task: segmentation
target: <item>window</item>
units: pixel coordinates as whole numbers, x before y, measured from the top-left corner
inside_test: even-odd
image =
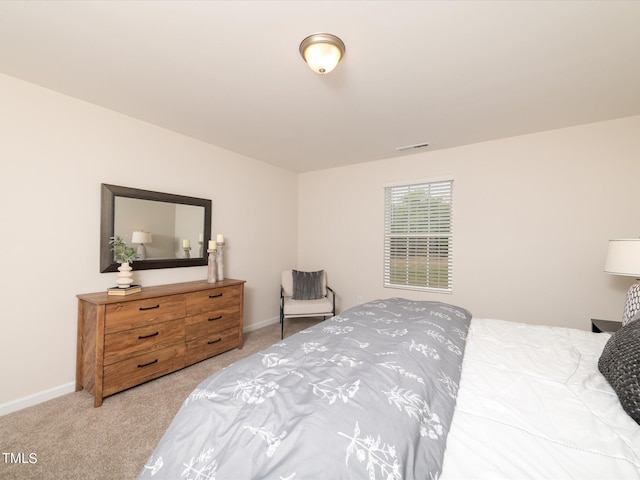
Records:
[[[446,293],[452,292],[452,206],[453,178],[445,178],[413,184],[394,185],[385,187],[384,287],[388,287],[418,289]]]

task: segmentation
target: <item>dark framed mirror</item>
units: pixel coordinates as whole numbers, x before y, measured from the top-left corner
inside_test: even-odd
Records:
[[[112,237],[119,236],[130,246],[137,250],[145,258],[135,260],[132,266],[134,270],[195,266],[207,265],[208,256],[206,251],[211,235],[212,200],[105,184],[101,184],[100,272],[116,271],[119,265],[114,259],[109,242]]]

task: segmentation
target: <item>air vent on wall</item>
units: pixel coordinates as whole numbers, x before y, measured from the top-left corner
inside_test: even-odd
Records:
[[[403,151],[417,149],[424,148],[429,146],[429,143],[419,143],[421,144],[417,144],[399,147],[396,148],[397,151]]]

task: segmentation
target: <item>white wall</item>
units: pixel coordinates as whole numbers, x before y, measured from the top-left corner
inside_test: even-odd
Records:
[[[297,257],[297,176],[290,172],[21,81],[0,74],[0,170],[1,252],[4,259],[0,276],[0,415],[25,400],[48,390],[52,397],[69,389],[75,379],[77,303],[76,294],[105,290],[114,284],[115,273],[99,273],[100,183],[105,183],[212,199],[212,234],[224,233],[226,277],[246,279],[245,326],[250,328],[275,320],[278,314],[278,286],[281,271],[294,265]],[[137,271],[135,279],[145,286],[206,278],[206,267]]]
[[[360,294],[365,300],[397,296],[448,302],[466,307],[476,316],[590,329],[590,318],[620,319],[626,292],[634,279],[603,274],[608,238],[640,237],[638,188],[640,177],[640,115],[616,120],[545,132],[439,151],[425,152],[404,157],[299,175],[299,267],[305,269],[326,268],[330,284],[338,291],[340,310],[355,305]],[[454,174],[454,265],[453,294],[429,294],[415,291],[383,288],[383,185],[390,182],[435,177]]]
[[[357,295],[367,299],[396,296],[452,302],[467,307],[477,316],[588,328],[590,317],[619,318],[630,279],[602,273],[607,239],[640,236],[637,193],[640,176],[640,116],[352,166],[297,175],[269,165],[0,74],[0,221],[0,250],[5,255],[0,284],[0,414],[72,389],[75,375],[77,294],[104,290],[113,284],[115,273],[99,274],[100,182],[213,199],[213,234],[224,233],[227,276],[246,279],[245,325],[252,329],[274,320],[278,312],[278,284],[281,270],[292,267],[328,269],[330,284],[338,291],[341,310],[355,304]],[[454,174],[454,292],[451,296],[382,288],[383,184],[394,181],[426,178]],[[147,286],[206,278],[206,267],[137,271],[136,280]]]

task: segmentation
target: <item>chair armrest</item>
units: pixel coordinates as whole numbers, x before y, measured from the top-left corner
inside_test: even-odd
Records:
[[[284,289],[282,285],[281,284],[280,293],[280,301],[281,311],[284,307],[284,303],[285,299],[286,298],[284,294]]]
[[[333,313],[335,316],[336,312],[335,306],[336,296],[335,291],[330,287],[327,285],[326,284],[326,288],[332,295],[333,309]]]

